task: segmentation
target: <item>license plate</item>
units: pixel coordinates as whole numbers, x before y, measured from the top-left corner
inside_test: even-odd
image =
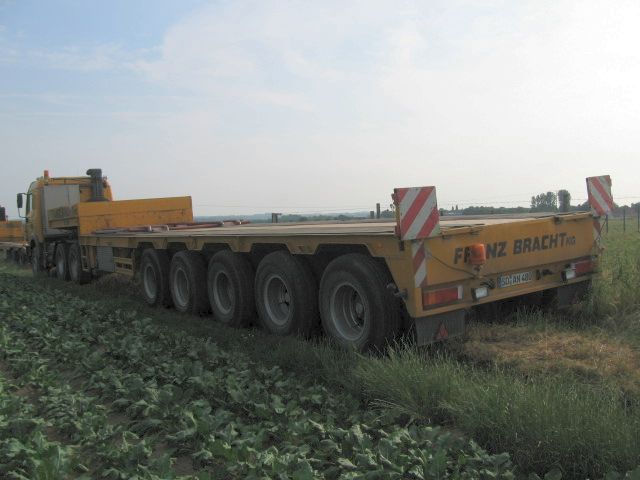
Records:
[[[498,277],[498,287],[501,288],[513,286],[530,282],[533,280],[533,272],[520,272],[522,273],[517,273]]]

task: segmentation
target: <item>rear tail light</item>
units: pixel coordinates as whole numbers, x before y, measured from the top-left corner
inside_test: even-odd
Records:
[[[461,285],[440,289],[427,291],[423,289],[422,296],[422,300],[424,308],[451,303],[462,299],[462,285]]]
[[[595,270],[594,269],[594,262],[591,260],[583,260],[585,261],[580,261],[575,263],[574,266],[576,274],[576,276],[579,276],[584,275],[590,273]]]
[[[570,280],[575,278],[581,276],[591,273],[595,270],[595,264],[593,260],[590,259],[586,260],[582,260],[571,264],[567,269],[563,270],[562,275],[563,280]]]
[[[562,271],[562,279],[566,281],[589,274],[595,270],[595,263],[590,259],[588,260],[581,260],[578,262],[573,263],[566,269]]]

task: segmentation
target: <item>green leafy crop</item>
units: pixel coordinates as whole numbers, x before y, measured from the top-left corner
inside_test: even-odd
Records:
[[[514,478],[508,454],[490,455],[473,442],[434,427],[413,424],[401,425],[397,417],[363,408],[351,394],[330,391],[322,385],[249,360],[242,352],[225,350],[209,341],[178,334],[169,334],[132,312],[96,310],[90,302],[0,274],[0,363],[5,375],[0,393],[0,477],[40,479],[50,478],[167,479],[177,478],[334,479],[441,479]]]

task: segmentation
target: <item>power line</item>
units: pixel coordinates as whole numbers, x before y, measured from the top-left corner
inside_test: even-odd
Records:
[[[345,209],[363,209],[370,210],[370,205],[362,205],[354,206],[350,205],[338,207],[340,206],[303,206],[281,205],[232,205],[210,204],[197,204],[193,206],[200,207],[225,208],[248,208],[273,209],[280,209],[291,208],[300,210],[309,209],[328,211],[332,210],[337,211]]]
[[[232,208],[255,209],[261,212],[268,212],[276,210],[285,210],[287,215],[308,215],[328,213],[345,213],[368,212],[372,209],[373,204],[369,205],[320,206],[280,205],[245,205],[211,204],[197,204],[193,207],[224,208]],[[471,207],[469,206],[487,207],[498,205],[529,208],[531,199],[496,200],[496,199],[509,197],[509,195],[495,197],[487,197],[483,199],[469,200],[444,200],[439,202],[440,206],[445,207],[452,206]],[[639,195],[629,195],[625,196],[614,196],[614,200],[618,201],[625,200],[635,200],[640,199]],[[581,203],[588,201],[588,198],[572,198],[572,202]],[[385,203],[382,208],[388,208]]]

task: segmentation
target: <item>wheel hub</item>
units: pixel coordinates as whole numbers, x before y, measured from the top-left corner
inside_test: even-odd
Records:
[[[214,301],[217,306],[224,314],[228,314],[233,309],[234,303],[234,293],[232,284],[228,276],[223,271],[218,271],[212,283]]]
[[[356,341],[363,335],[368,327],[369,317],[369,313],[362,296],[358,289],[353,285],[349,283],[343,283],[334,287],[330,300],[330,314],[332,322],[340,336],[350,341]]]
[[[277,274],[273,274],[267,278],[264,284],[264,298],[265,306],[271,320],[279,326],[283,326],[290,321],[291,313],[291,295],[283,278]]]

